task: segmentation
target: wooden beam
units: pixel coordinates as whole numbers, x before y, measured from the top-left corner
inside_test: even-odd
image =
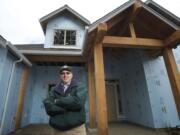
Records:
[[[94,39],[94,40],[89,46],[87,50],[87,59],[86,57],[87,61],[92,61],[94,56],[93,57],[93,52],[94,50],[92,46],[94,46],[96,41],[97,33],[97,28],[96,28],[94,33],[94,37],[90,39]]]
[[[107,25],[105,24],[99,24],[97,33],[96,40],[94,48],[94,55],[95,73],[95,83],[96,93],[97,111],[97,121],[98,131],[98,135],[108,135],[108,129],[107,112],[106,98],[105,81],[104,68],[103,51],[102,42],[103,38],[107,31]]]
[[[87,61],[93,61],[93,56],[94,58],[93,53],[94,49],[92,48],[90,48],[87,59]]]
[[[15,120],[15,128],[16,130],[20,128],[21,126],[22,113],[23,113],[24,100],[26,89],[28,84],[29,68],[26,66],[25,66],[22,73],[20,88],[19,93],[17,108]]]
[[[30,61],[35,62],[85,62],[85,59],[83,57],[77,56],[55,56],[41,55],[26,55],[26,56]]]
[[[178,30],[176,31],[170,35],[167,39],[166,38],[164,42],[165,46],[166,47],[175,48],[176,46],[180,44],[180,30]]]
[[[129,48],[141,48],[154,49],[158,49],[163,48],[163,41],[155,39],[141,38],[135,38],[123,37],[109,36],[105,36],[103,42],[103,46],[106,47],[114,47]]]
[[[136,0],[136,1],[133,6],[133,9],[132,14],[130,18],[130,22],[134,20],[133,19],[137,16],[140,11],[142,7],[141,1],[140,0]]]
[[[175,101],[177,110],[179,115],[179,119],[180,117],[180,77],[179,73],[175,59],[173,55],[172,49],[168,48],[165,48],[163,52],[163,55],[166,67],[170,82],[171,86]]]
[[[133,9],[130,15],[130,17],[127,17],[127,19],[124,24],[123,28],[119,34],[119,35],[123,34],[128,27],[129,23],[132,22],[133,22],[133,21],[141,10],[142,9],[142,5],[140,1],[137,0],[134,4],[133,7]]]
[[[94,33],[95,39],[92,45],[99,44],[97,43],[101,42],[104,36],[104,30],[103,32],[104,26],[107,32],[108,28],[107,24],[101,23],[100,23],[98,27],[98,28],[95,29],[95,35]],[[88,60],[90,60],[91,61],[93,57],[93,50],[94,52],[93,48],[91,49],[90,47],[89,49]]]
[[[136,38],[136,35],[133,23],[131,22],[129,25],[131,36],[132,38]]]
[[[106,34],[107,30],[107,25],[104,23],[100,23],[98,26],[96,37],[95,41],[95,45],[100,44],[101,44],[103,39]]]
[[[95,125],[96,121],[95,108],[95,83],[94,85],[95,81],[94,83],[95,76],[94,73],[95,75],[94,70],[94,65],[93,61],[89,61],[88,64],[88,87],[89,103],[89,127],[91,128],[93,128],[97,127]]]

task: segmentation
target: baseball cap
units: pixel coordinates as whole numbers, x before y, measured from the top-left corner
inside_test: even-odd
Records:
[[[72,72],[72,68],[70,66],[66,65],[65,65],[61,67],[59,73],[60,73],[65,70]]]

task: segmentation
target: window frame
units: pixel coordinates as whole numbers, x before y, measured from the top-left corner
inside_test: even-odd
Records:
[[[56,47],[76,47],[77,45],[77,30],[71,29],[54,29],[53,43],[53,46]],[[54,43],[55,37],[56,30],[57,31],[64,31],[64,44],[56,44]],[[75,44],[71,44],[67,45],[66,43],[67,39],[67,31],[71,31],[75,32]]]

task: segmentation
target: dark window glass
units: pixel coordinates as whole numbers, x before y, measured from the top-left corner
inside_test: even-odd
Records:
[[[70,30],[56,30],[55,32],[54,41],[54,45],[76,45],[76,31]]]
[[[76,43],[76,31],[72,31],[68,30],[66,32],[66,45],[75,45]]]
[[[65,32],[64,30],[56,30],[55,33],[54,40],[54,44],[57,45],[64,45],[64,38],[65,34],[64,36]]]

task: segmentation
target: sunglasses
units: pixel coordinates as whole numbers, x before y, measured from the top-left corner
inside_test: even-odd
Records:
[[[66,75],[64,74],[68,75],[72,73],[71,72],[62,72],[61,75]]]

